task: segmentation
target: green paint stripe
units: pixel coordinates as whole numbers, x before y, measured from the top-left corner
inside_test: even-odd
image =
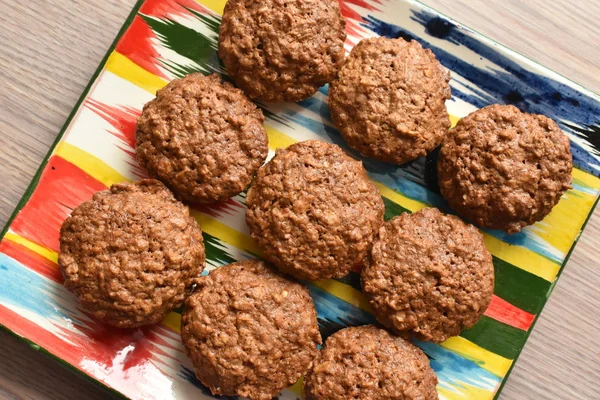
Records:
[[[142,15],[143,20],[147,23],[164,45],[164,46],[189,59],[194,61],[199,64],[205,63],[210,57],[216,57],[215,51],[216,49],[216,41],[195,30],[170,19],[159,19]]]
[[[386,222],[387,221],[393,218],[393,217],[406,212],[410,212],[409,210],[394,202],[387,198],[382,196],[385,208],[384,218]]]
[[[460,336],[468,340],[489,351],[509,359],[515,359],[518,355],[527,338],[527,332],[510,326],[483,315],[479,322],[473,328],[463,331]]]
[[[517,267],[494,256],[493,258],[495,273],[495,294],[499,297],[505,300],[523,310],[533,314],[537,314],[541,311],[549,293],[552,283],[544,279]]]
[[[238,261],[234,258],[224,249],[225,247],[219,239],[203,231],[203,236],[205,248],[206,258],[212,261],[216,261],[220,264],[229,264]]]

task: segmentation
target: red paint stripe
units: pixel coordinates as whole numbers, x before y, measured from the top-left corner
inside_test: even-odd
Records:
[[[24,246],[4,238],[0,243],[0,252],[5,254],[27,267],[33,270],[58,283],[62,283],[63,280],[57,264],[38,254]]]
[[[168,76],[158,67],[160,56],[153,43],[157,38],[154,32],[142,18],[140,15],[136,15],[130,26],[122,36],[116,46],[116,51],[130,59],[134,63],[157,76],[161,77],[168,80]],[[211,12],[197,2],[192,0],[146,0],[140,10],[140,14],[163,19],[184,14],[189,15],[190,13],[186,8],[192,9],[207,15],[213,15]]]
[[[136,64],[155,75],[163,78],[168,79],[166,75],[156,66],[156,61],[159,55],[151,43],[157,38],[152,30],[140,16],[136,16],[130,26],[120,39],[116,47],[116,51],[128,58]]]
[[[508,302],[493,294],[492,300],[488,308],[484,314],[485,315],[498,321],[522,330],[527,331],[535,319],[535,315],[534,315],[522,310]]]
[[[95,192],[106,189],[106,186],[73,164],[55,155],[50,158],[41,175],[38,185],[28,201],[18,214],[11,225],[11,229],[16,233],[35,243],[58,252],[59,248],[58,238],[61,224],[75,207],[84,201],[90,199]]]
[[[134,370],[127,370],[132,367],[131,361],[136,362],[140,361],[136,352],[137,344],[134,348],[132,357],[126,357],[122,365],[112,366],[116,353],[106,352],[102,358],[97,356],[103,352],[97,343],[62,328],[61,330],[71,343],[58,337],[31,321],[20,316],[8,308],[0,305],[0,322],[12,331],[26,338],[41,347],[48,350],[51,354],[72,365],[84,373],[101,381],[108,386],[125,392],[132,382],[145,383],[145,378],[143,372],[143,368]],[[91,368],[88,373],[83,363],[89,367],[90,363],[95,363],[98,370],[109,371],[110,373],[99,374]],[[105,363],[106,359],[110,362]]]
[[[225,215],[234,215],[237,211],[245,209],[243,205],[232,199],[228,199],[220,202],[208,205],[198,204],[191,206],[195,209],[208,215],[216,218],[221,217]]]
[[[84,105],[113,126],[114,130],[108,130],[109,133],[123,142],[123,145],[117,145],[118,148],[126,154],[128,159],[127,163],[131,166],[133,172],[140,180],[148,177],[147,173],[144,169],[140,167],[135,155],[135,142],[136,124],[141,111],[135,108],[126,106],[111,106],[89,98]]]
[[[134,149],[135,143],[136,121],[142,112],[135,108],[127,106],[111,106],[90,98],[85,102],[85,106],[112,125],[117,130],[109,132],[114,136],[120,139],[130,147]]]
[[[141,14],[163,18],[187,13],[186,7],[203,13],[207,13],[207,9],[197,2],[193,0],[146,0],[140,9]]]
[[[358,7],[371,11],[376,11],[378,10],[373,3],[382,4],[377,0],[368,1],[364,0],[339,0],[342,15],[343,15],[346,21],[346,31],[348,36],[356,36],[360,37],[364,36],[365,29],[360,25],[364,20],[360,13],[354,10]],[[348,38],[347,41],[349,45],[353,46],[355,43]]]
[[[82,353],[78,351],[77,346],[72,345],[68,342],[60,339],[52,333],[44,329],[27,319],[22,317],[4,306],[0,305],[0,322],[9,329],[19,335],[25,337],[39,346],[49,350],[53,354],[73,365],[77,365],[82,358]]]

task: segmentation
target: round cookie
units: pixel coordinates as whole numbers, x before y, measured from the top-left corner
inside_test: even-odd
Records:
[[[333,79],[344,60],[345,23],[337,0],[229,0],[225,7],[219,32],[219,55],[225,66],[228,74],[251,98],[269,102],[287,101],[294,102],[304,100],[316,92],[319,88]]]
[[[304,395],[306,400],[318,400],[323,399],[334,400],[357,399],[369,400],[374,399],[387,400],[433,400],[438,399],[436,388],[437,378],[429,363],[428,357],[417,347],[408,341],[372,325],[342,329],[328,338],[312,368],[304,379]]]
[[[412,214],[405,213],[393,218],[382,226],[372,248],[369,264],[362,270],[361,279],[363,290],[373,307],[376,318],[382,324],[397,333],[412,332],[420,339],[439,343],[475,325],[490,303],[494,288],[494,269],[490,252],[486,248],[482,234],[473,225],[467,225],[455,216],[444,214],[433,208],[426,208]]]
[[[144,180],[136,183],[123,183],[112,185],[109,190],[98,192],[89,200],[79,205],[63,223],[60,232],[60,252],[58,260],[64,280],[64,286],[78,297],[83,308],[103,323],[121,328],[132,328],[159,322],[173,309],[179,307],[199,277],[204,267],[205,255],[202,233],[194,219],[190,216],[188,207],[177,201],[169,190],[157,180]]]
[[[159,179],[184,200],[195,203],[211,203],[228,199],[246,189],[258,169],[264,162],[268,153],[267,135],[263,126],[264,118],[262,112],[238,89],[227,83],[222,83],[219,75],[204,76],[198,72],[173,81],[157,92],[156,98],[146,104],[137,122],[136,141],[136,154],[139,161],[152,177]]]
[[[440,144],[450,127],[450,119],[444,102],[451,97],[449,82],[450,76],[429,49],[423,49],[417,41],[407,42],[403,39],[378,38],[362,39],[351,51],[335,80],[330,84],[328,100],[332,119],[348,145],[365,156],[389,163],[402,164],[425,155]]]
[[[265,257],[282,271],[290,274],[299,279],[317,280],[345,276],[352,267],[362,265],[371,243],[383,221],[384,205],[378,190],[369,180],[361,162],[348,157],[338,145],[318,141],[304,141],[279,150],[274,158],[259,170],[256,180],[248,192],[246,200],[247,205],[246,218],[250,233]]]
[[[309,368],[318,353],[317,345],[321,344],[315,308],[307,289],[299,283],[288,279],[270,268],[263,261],[247,260],[218,268],[201,278],[196,289],[186,302],[182,318],[182,338],[187,354],[192,360],[198,379],[211,390],[214,395],[243,396],[253,399],[270,400],[282,390],[296,382]]]
[[[562,132],[555,122],[545,116],[522,113],[515,106],[501,105],[492,105],[474,112],[460,120],[444,142],[439,155],[438,168],[438,179],[441,193],[449,204],[458,214],[482,227],[504,230],[509,233],[519,232],[522,228],[543,219],[559,201],[563,193],[570,188],[571,180],[572,160],[568,136]]]

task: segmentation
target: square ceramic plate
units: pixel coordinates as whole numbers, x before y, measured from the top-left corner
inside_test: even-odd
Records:
[[[179,338],[180,312],[172,312],[160,325],[132,331],[117,331],[101,326],[82,312],[74,298],[63,288],[57,264],[59,226],[75,206],[116,182],[144,177],[133,156],[135,121],[142,107],[166,82],[191,72],[224,73],[215,51],[218,27],[225,0],[147,0],[138,2],[67,122],[3,234],[0,249],[0,323],[9,330],[95,380],[130,398],[185,399],[211,398],[210,394],[194,377]],[[438,391],[442,399],[491,399],[498,395],[599,196],[600,97],[412,0],[340,0],[348,29],[347,51],[363,37],[382,35],[415,39],[433,50],[440,61],[452,71],[453,98],[447,103],[453,123],[471,111],[491,103],[511,103],[528,112],[545,114],[557,121],[570,136],[574,161],[573,186],[546,219],[514,235],[489,230],[484,232],[487,245],[495,257],[496,285],[494,299],[481,321],[473,328],[441,344],[416,343],[427,353],[439,379]],[[399,168],[364,159],[364,164],[385,199],[386,218],[432,205],[448,211],[435,186],[435,158],[423,158]],[[250,258],[259,253],[249,237],[244,221],[244,194],[221,204],[193,210],[204,232],[209,270],[238,259]],[[348,150],[331,123],[325,103],[327,87],[302,103],[264,106],[271,150],[310,138],[336,142]],[[374,322],[359,288],[359,275],[354,271],[347,278],[310,283],[310,290],[317,307],[321,332],[324,338],[343,326]],[[294,399],[301,396],[299,383],[281,393],[281,399]]]

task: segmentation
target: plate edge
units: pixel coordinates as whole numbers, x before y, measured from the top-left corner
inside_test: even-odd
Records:
[[[523,345],[516,356],[512,361],[511,365],[503,379],[492,400],[497,400],[499,397],[514,368],[528,341],[540,317],[544,311],[547,303],[555,288],[571,256],[581,237],[599,202],[600,196],[597,196],[595,201],[590,210],[590,212],[581,227],[577,238],[574,242],[566,256],[563,263],[549,289],[540,311],[536,316],[525,336],[525,340]]]
[[[6,234],[12,223],[23,207],[27,203],[38,184],[42,173],[49,160],[60,141],[79,110],[83,102],[103,70],[106,63],[122,36],[130,26],[145,0],[137,0],[116,35],[113,41],[107,50],[72,109],[56,137],[32,178],[24,193],[15,207],[0,233],[0,241],[4,240]],[[76,365],[72,364],[30,339],[15,332],[0,322],[0,329],[10,334],[17,339],[27,343],[31,349],[40,352],[93,383],[106,391],[125,399],[129,398],[119,391],[80,369]]]
[[[46,166],[56,147],[63,137],[68,128],[104,67],[108,58],[114,50],[117,44],[132,22],[145,0],[137,0],[96,69],[90,78],[82,93],[73,107],[61,129],[43,159],[18,203],[0,233],[0,241],[3,239],[14,219],[25,205],[38,185],[41,174]],[[454,19],[419,0],[400,0],[410,3],[444,18],[461,28],[474,33],[478,37],[492,45],[498,47],[510,55],[520,57],[526,62],[540,69],[555,75],[574,86],[578,90],[595,97],[600,101],[600,95],[577,82],[549,68],[529,57],[522,54],[478,31]],[[127,396],[63,359],[31,340],[16,333],[0,322],[0,329],[9,333],[14,337],[26,343],[34,350],[39,351],[57,362],[107,391],[127,400]],[[562,264],[560,269],[549,290],[541,310],[536,316],[526,335],[524,344],[520,349],[517,355],[513,360],[509,369],[504,377],[493,398],[494,400],[498,399],[513,369],[538,321],[546,306],[548,300],[552,293],[574,250],[580,239],[579,235],[571,247]],[[580,230],[580,235],[583,233],[599,202],[600,196],[597,196],[595,201]]]

